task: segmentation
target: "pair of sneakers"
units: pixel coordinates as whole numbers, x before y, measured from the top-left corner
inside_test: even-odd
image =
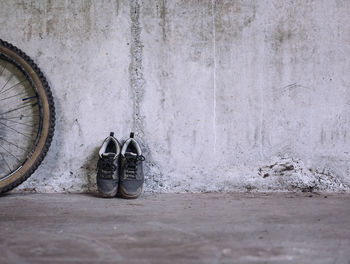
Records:
[[[132,199],[139,197],[142,191],[144,180],[143,166],[142,163],[145,159],[143,155],[139,144],[134,138],[134,133],[130,133],[130,138],[126,140],[122,146],[114,136],[114,132],[111,132],[109,137],[105,139],[99,151],[99,158],[97,166],[97,185],[99,193],[104,197],[115,197],[117,194],[124,198]]]

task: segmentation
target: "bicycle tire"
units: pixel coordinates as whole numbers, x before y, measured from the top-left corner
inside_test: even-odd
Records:
[[[15,46],[5,41],[0,39],[0,57],[6,58],[11,63],[20,70],[31,84],[34,91],[37,97],[40,113],[39,112],[40,123],[36,137],[35,142],[26,158],[21,165],[7,177],[0,179],[0,194],[7,192],[13,189],[29,178],[39,166],[45,157],[49,149],[54,134],[55,122],[55,108],[54,101],[50,87],[44,75],[38,66],[34,63],[32,59],[21,50]]]

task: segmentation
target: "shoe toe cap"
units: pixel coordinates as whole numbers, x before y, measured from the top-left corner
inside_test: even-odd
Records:
[[[120,190],[123,197],[126,198],[136,198],[141,195],[142,189],[142,185],[127,184],[123,184],[123,186],[120,186]]]
[[[113,197],[117,194],[118,186],[118,181],[113,179],[105,179],[97,178],[97,184],[99,192],[102,196],[107,197]]]

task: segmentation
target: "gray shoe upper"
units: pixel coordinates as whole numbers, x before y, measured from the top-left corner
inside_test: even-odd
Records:
[[[112,132],[111,135],[105,139],[100,149],[99,154],[99,158],[97,166],[97,184],[99,192],[103,195],[111,197],[116,195],[118,187],[119,177],[119,159],[121,147],[119,143],[114,137]]]
[[[120,188],[122,192],[122,195],[132,197],[140,195],[144,181],[143,163],[142,163],[145,159],[143,155],[140,147],[137,141],[133,138],[129,138],[123,145],[121,152],[121,165],[120,184]]]

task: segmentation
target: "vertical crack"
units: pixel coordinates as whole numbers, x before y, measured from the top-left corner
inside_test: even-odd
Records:
[[[142,28],[140,22],[141,4],[141,0],[130,0],[130,7],[131,30],[130,53],[129,79],[131,95],[133,102],[133,121],[132,128],[135,132],[143,150],[143,154],[146,158],[144,165],[146,191],[158,191],[164,189],[164,181],[162,172],[157,163],[153,160],[151,150],[146,142],[145,135],[144,117],[141,110],[141,105],[144,98],[145,88],[145,79],[143,73],[143,45],[141,37]]]
[[[141,39],[141,28],[139,19],[140,19],[140,0],[131,0],[130,3],[131,32],[130,55],[131,58],[129,68],[130,88],[132,93],[133,99],[133,124],[132,128],[138,135],[138,137],[142,138],[144,129],[143,122],[144,117],[141,114],[140,105],[143,99],[144,95],[144,88],[145,82],[143,74],[143,45]]]
[[[215,0],[212,0],[212,15],[213,33],[212,31],[213,37],[213,61],[214,65],[213,74],[213,123],[214,141],[214,155],[216,152],[216,145],[217,141],[216,130],[216,34],[215,15]]]

